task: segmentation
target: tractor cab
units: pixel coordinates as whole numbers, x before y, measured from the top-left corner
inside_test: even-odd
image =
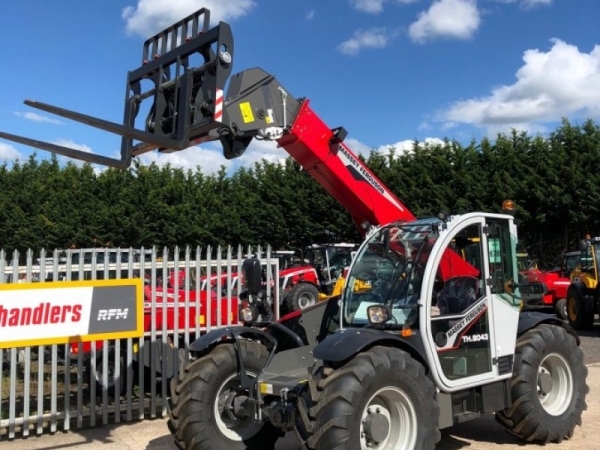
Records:
[[[307,248],[305,256],[311,266],[315,268],[317,274],[321,292],[329,296],[332,292],[337,281],[344,276],[344,269],[350,266],[354,252],[358,246],[352,243],[336,243],[334,244],[314,244]]]
[[[514,223],[505,216],[481,214],[451,217],[447,222],[439,219],[425,219],[407,223],[396,223],[379,228],[368,237],[358,251],[349,273],[342,299],[342,321],[345,328],[359,327],[378,328],[400,334],[410,341],[419,335],[432,362],[438,368],[439,384],[450,389],[476,382],[493,379],[498,374],[495,361],[512,361],[521,302],[517,282],[516,242]],[[500,374],[508,376],[511,370],[508,364]]]
[[[570,274],[571,282],[576,281],[581,282],[589,289],[595,289],[598,283],[598,270],[600,254],[600,237],[594,237],[586,236],[579,244],[578,258],[575,256],[571,258],[571,264],[574,268]]]

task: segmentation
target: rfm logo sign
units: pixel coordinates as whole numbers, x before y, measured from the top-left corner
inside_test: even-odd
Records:
[[[98,321],[105,320],[113,320],[126,319],[128,315],[128,308],[123,309],[103,309],[99,310],[97,319]]]

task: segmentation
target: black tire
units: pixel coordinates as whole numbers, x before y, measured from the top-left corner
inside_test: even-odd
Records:
[[[361,353],[336,370],[326,366],[315,367],[299,402],[299,415],[297,430],[309,449],[346,450],[360,450],[362,442],[378,443],[377,448],[381,450],[412,450],[416,448],[423,450],[433,450],[441,436],[437,426],[439,408],[435,400],[435,388],[433,382],[426,376],[424,367],[407,353],[399,349],[376,346],[365,353]],[[405,414],[403,422],[397,416]]]
[[[104,380],[104,351],[101,350],[96,353],[95,371],[92,369],[91,356],[87,362],[85,369],[86,374],[85,379],[90,380],[90,383],[95,383],[95,392],[97,397],[102,397],[105,385],[109,399],[116,397],[117,384],[119,387],[119,396],[126,395],[126,390],[127,370],[124,356],[120,355],[117,359],[117,363],[115,363],[115,348],[110,348],[107,357],[107,371],[108,369],[106,384]],[[117,378],[117,364],[118,364],[119,374]]]
[[[586,314],[583,296],[579,290],[570,287],[567,294],[567,313],[569,322],[572,327],[578,330],[588,330],[593,328],[594,320],[594,314]]]
[[[292,288],[285,297],[284,302],[284,310],[286,314],[293,311],[305,309],[317,303],[319,294],[319,289],[311,283],[300,283]]]
[[[582,412],[587,408],[585,399],[589,389],[586,383],[588,369],[584,364],[582,351],[578,346],[574,337],[561,326],[543,324],[524,333],[517,341],[515,364],[511,387],[512,408],[496,413],[496,419],[512,433],[528,441],[535,441],[540,443],[559,442],[572,436],[576,425],[581,425]]]
[[[560,299],[556,302],[555,306],[555,310],[557,315],[559,319],[564,320],[568,320],[567,304],[567,300],[565,299]]]
[[[208,354],[198,359],[194,359],[183,365],[178,376],[171,381],[171,404],[169,410],[170,417],[168,424],[177,446],[184,450],[216,450],[273,449],[276,440],[284,434],[268,422],[257,422],[252,419],[239,419],[237,424],[233,421],[228,424],[237,426],[234,431],[227,431],[230,435],[224,433],[226,425],[221,413],[217,417],[214,413],[219,401],[224,399],[227,395],[219,397],[226,387],[231,387],[239,381],[238,363],[234,344],[225,343],[217,346]],[[241,340],[239,343],[244,366],[249,375],[256,375],[261,371],[268,358],[268,350],[261,343]]]

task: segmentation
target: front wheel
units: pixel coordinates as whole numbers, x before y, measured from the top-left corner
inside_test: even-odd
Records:
[[[536,441],[542,443],[559,442],[572,436],[576,425],[581,425],[582,412],[586,409],[585,399],[589,389],[586,383],[587,369],[583,361],[583,352],[578,346],[574,337],[561,326],[544,324],[524,333],[518,340],[515,358],[517,362],[511,383],[512,407],[496,414],[496,419],[511,432],[529,441]]]
[[[586,314],[585,309],[585,298],[577,289],[569,288],[567,295],[567,312],[568,320],[571,326],[576,329],[581,330],[592,329],[594,322],[594,314]]]
[[[287,313],[298,310],[303,310],[318,303],[319,289],[312,284],[304,282],[306,283],[301,283],[293,287],[285,297],[285,301],[284,308]]]
[[[310,449],[381,450],[432,450],[440,438],[437,422],[439,414],[434,385],[425,373],[424,367],[405,352],[395,348],[375,347],[364,353],[360,353],[343,366],[335,370],[331,368],[322,366],[314,370],[299,406],[301,419],[297,424],[298,431]]]
[[[209,354],[186,363],[179,372],[179,376],[171,381],[171,400],[169,428],[174,435],[176,444],[183,450],[218,450],[273,449],[276,441],[283,433],[268,422],[254,420],[253,407],[244,408],[252,403],[246,401],[251,394],[240,390],[240,378],[235,344],[219,344]],[[245,370],[250,378],[256,377],[267,362],[268,350],[258,342],[239,340],[239,347]]]
[[[560,299],[556,302],[555,309],[556,313],[558,317],[559,318],[563,320],[568,320],[567,304],[567,300],[565,299]]]

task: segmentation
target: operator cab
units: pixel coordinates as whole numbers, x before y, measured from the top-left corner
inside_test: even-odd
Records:
[[[334,286],[338,279],[344,275],[344,269],[351,265],[353,253],[356,249],[357,245],[352,243],[337,243],[333,244],[314,244],[306,249],[306,256],[309,262],[316,270],[321,291],[327,295],[331,295]]]
[[[421,335],[430,364],[437,365],[441,383],[450,389],[503,375],[510,375],[521,300],[515,280],[518,276],[516,254],[516,229],[510,217],[485,213],[451,217],[447,222],[439,219],[423,219],[407,223],[395,223],[376,229],[363,243],[350,270],[342,299],[342,319],[345,327],[361,327],[380,328],[405,337],[409,340]]]

